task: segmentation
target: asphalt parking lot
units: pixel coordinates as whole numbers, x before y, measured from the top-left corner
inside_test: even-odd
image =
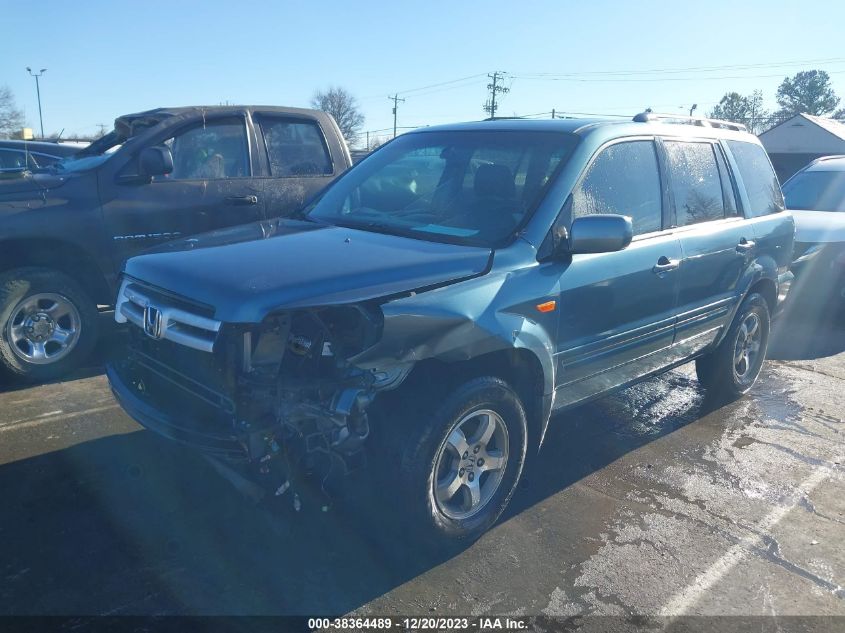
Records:
[[[39,386],[0,386],[0,575],[0,614],[113,615],[138,614],[411,614],[682,615],[845,615],[845,328],[834,324],[780,324],[765,371],[750,397],[720,407],[708,401],[688,366],[555,418],[547,442],[505,518],[478,542],[459,552],[423,553],[409,548],[400,535],[380,531],[381,514],[401,512],[401,500],[382,499],[335,505],[327,512],[307,505],[299,514],[286,504],[270,508],[245,500],[200,457],[142,430],[117,407],[97,363],[63,381]],[[119,333],[104,342],[98,359],[111,352]]]

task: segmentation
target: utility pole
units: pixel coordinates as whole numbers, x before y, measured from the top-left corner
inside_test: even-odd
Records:
[[[39,79],[47,69],[45,68],[40,69],[40,73],[33,73],[30,67],[26,67],[26,69],[30,75],[34,77],[36,82],[37,95],[39,112],[39,118],[41,134],[41,138],[44,139],[44,133],[42,111],[40,94],[40,90]]]
[[[690,109],[689,112],[689,116],[691,117],[693,116],[693,112],[697,109],[698,105],[694,103]]]
[[[490,92],[490,99],[484,104],[484,110],[489,113],[491,120],[495,118],[498,106],[496,102],[497,94],[504,94],[509,92],[509,88],[500,85],[500,81],[503,81],[505,73],[500,71],[497,71],[492,74],[488,74],[488,76],[492,81],[487,86],[487,88]]]
[[[403,102],[404,104],[405,98],[398,98],[398,92],[393,96],[387,98],[393,101],[393,107],[392,111],[393,115],[393,138],[395,138],[397,134],[397,118],[398,102]]]

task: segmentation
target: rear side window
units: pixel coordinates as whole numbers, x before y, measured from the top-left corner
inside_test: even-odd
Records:
[[[762,146],[752,143],[729,140],[727,143],[735,160],[749,199],[750,208],[745,210],[746,217],[756,217],[778,212],[784,209],[783,197],[777,177],[766,153]]]
[[[573,218],[591,214],[618,214],[632,216],[634,235],[660,230],[662,226],[662,198],[659,171],[654,143],[650,141],[629,141],[612,145],[601,151],[588,169],[580,184],[573,193],[572,210]]]
[[[676,214],[676,222],[679,227],[725,218],[725,211],[722,186],[713,146],[709,143],[665,141],[669,175],[670,189],[673,195]]]
[[[262,116],[257,119],[264,138],[270,167],[270,172],[273,177],[288,177],[328,175],[333,173],[333,166],[321,130],[315,122]]]

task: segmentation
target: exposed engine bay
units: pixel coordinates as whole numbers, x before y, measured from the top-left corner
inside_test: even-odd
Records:
[[[378,342],[384,322],[378,305],[353,305],[287,311],[271,315],[260,325],[222,325],[211,353],[193,350],[168,340],[156,340],[142,328],[131,327],[131,352],[125,365],[130,384],[138,395],[176,421],[171,429],[159,429],[165,434],[198,447],[229,462],[239,462],[269,493],[284,494],[296,477],[313,476],[324,493],[343,482],[344,477],[366,465],[364,446],[370,434],[368,409],[379,391],[398,387],[411,368],[407,365],[384,371],[358,368],[347,360]]]

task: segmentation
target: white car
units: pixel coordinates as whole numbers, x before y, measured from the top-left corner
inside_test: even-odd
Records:
[[[845,156],[829,156],[817,159],[789,179],[782,187],[787,207],[792,212],[796,227],[794,261],[791,268],[796,277],[796,285],[792,293],[802,296],[801,303],[806,307],[814,305],[824,313],[831,305],[831,300],[840,305],[845,296]]]

